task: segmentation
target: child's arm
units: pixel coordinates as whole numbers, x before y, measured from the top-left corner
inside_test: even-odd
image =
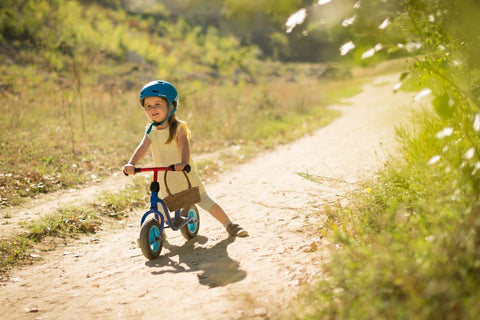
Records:
[[[134,171],[135,167],[135,164],[143,158],[147,152],[151,144],[151,142],[147,135],[144,135],[143,139],[137,147],[127,164],[124,167],[124,172],[128,174],[128,175],[132,175],[136,173]]]
[[[179,148],[181,156],[181,163],[176,164],[175,166],[175,170],[178,171],[182,171],[187,164],[189,164],[190,156],[190,152],[189,141],[187,137],[187,133],[185,132],[185,128],[186,127],[182,126],[179,131],[177,137],[177,141]]]

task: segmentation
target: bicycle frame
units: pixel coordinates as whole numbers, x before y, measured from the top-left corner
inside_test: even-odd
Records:
[[[189,217],[182,222],[181,224],[175,225],[172,220],[170,213],[164,201],[159,198],[158,194],[160,190],[160,186],[158,182],[158,171],[175,171],[174,165],[167,167],[159,167],[139,168],[135,168],[136,173],[142,172],[153,171],[153,181],[151,182],[150,189],[151,193],[150,200],[150,210],[145,213],[142,217],[140,224],[141,227],[149,215],[154,214],[155,219],[160,222],[162,232],[164,228],[170,228],[175,231],[179,230],[181,228],[193,220],[196,224],[195,217]],[[175,216],[174,214],[175,221],[180,221],[181,217],[181,209],[175,211]],[[191,168],[188,164],[183,171],[190,172]],[[163,215],[158,209],[158,204],[160,203],[163,210]]]

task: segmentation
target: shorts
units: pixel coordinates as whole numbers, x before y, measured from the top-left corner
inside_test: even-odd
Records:
[[[210,211],[216,203],[209,197],[207,193],[202,193],[200,196],[200,202],[197,203],[198,206],[204,210],[208,212],[210,212]]]

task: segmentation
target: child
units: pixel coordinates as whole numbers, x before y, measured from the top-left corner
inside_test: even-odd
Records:
[[[189,144],[190,132],[185,123],[177,119],[175,112],[178,104],[178,95],[174,86],[166,81],[157,80],[147,83],[140,92],[140,103],[144,107],[147,117],[153,122],[147,125],[145,135],[128,162],[124,167],[124,172],[130,175],[134,174],[135,165],[142,159],[151,145],[155,166],[168,166],[175,163],[175,170],[180,171],[189,163],[192,169],[189,176],[192,186],[199,186],[201,200],[198,204],[201,208],[207,211],[223,225],[230,236],[246,237],[249,233],[237,224],[233,224],[221,207],[208,196],[202,183],[197,174],[196,167],[191,157]],[[172,194],[188,188],[184,175],[169,174],[167,178],[167,183]],[[163,179],[159,179],[161,196],[163,199],[166,195],[166,190]]]

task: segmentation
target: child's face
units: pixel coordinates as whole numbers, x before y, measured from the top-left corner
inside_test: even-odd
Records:
[[[168,103],[165,98],[157,97],[146,97],[144,101],[144,108],[147,115],[149,119],[156,122],[160,122],[164,120],[166,118],[168,110]]]

